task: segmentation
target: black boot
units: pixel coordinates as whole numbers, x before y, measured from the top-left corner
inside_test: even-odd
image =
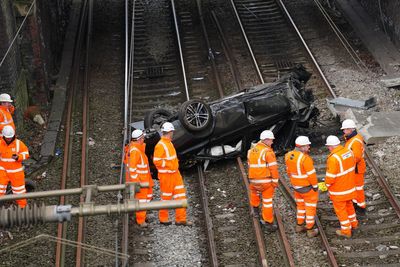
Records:
[[[366,217],[366,208],[364,208],[357,206],[356,211],[357,216],[361,219]]]

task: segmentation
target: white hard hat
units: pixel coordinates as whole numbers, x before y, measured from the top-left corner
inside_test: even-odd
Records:
[[[168,122],[166,122],[162,125],[161,130],[163,132],[167,132],[174,131],[175,129],[175,128],[172,123]]]
[[[136,140],[138,139],[144,135],[142,130],[138,129],[137,129],[133,131],[131,136],[133,140],[134,139]]]
[[[326,140],[326,144],[324,145],[328,146],[332,146],[339,145],[340,143],[340,141],[338,137],[333,135],[329,135],[331,136],[328,136]]]
[[[0,102],[13,102],[13,101],[10,96],[9,94],[3,93],[4,94],[0,94]]]
[[[301,146],[310,145],[311,143],[308,137],[306,136],[298,136],[295,141],[296,146]]]
[[[355,129],[356,127],[356,125],[354,121],[350,119],[347,119],[342,122],[342,128],[341,126],[342,131],[344,129]]]
[[[260,135],[260,140],[269,139],[275,139],[273,132],[269,130],[264,130]]]
[[[14,137],[15,133],[15,130],[10,126],[8,125],[4,127],[2,131],[2,135],[7,138],[11,138]]]

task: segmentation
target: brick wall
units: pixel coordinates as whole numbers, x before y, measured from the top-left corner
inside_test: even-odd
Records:
[[[20,64],[18,42],[17,42],[10,51],[6,59],[3,64],[0,68],[0,93],[4,92],[12,94],[18,78],[20,69]],[[0,5],[0,60],[2,60],[14,36],[16,29],[12,3],[10,0],[1,0]]]
[[[17,40],[7,58],[4,65],[0,69],[0,92],[7,92],[16,98],[19,114],[22,114],[25,108],[30,105],[38,105],[43,107],[47,107],[50,101],[52,86],[58,72],[61,52],[63,47],[64,35],[67,24],[68,13],[72,0],[49,1],[41,0],[37,0],[33,10],[27,17],[26,16],[32,1],[22,0],[0,0],[0,58],[4,55],[19,26],[25,18],[26,20]],[[19,115],[17,119],[17,123],[21,123],[22,117]]]
[[[396,0],[358,0],[361,4],[380,26],[383,31],[387,34],[395,45],[400,49],[400,1]]]

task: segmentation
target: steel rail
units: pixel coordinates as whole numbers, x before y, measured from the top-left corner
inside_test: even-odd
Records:
[[[330,262],[331,266],[337,267],[339,266],[334,255],[333,251],[330,246],[329,242],[324,229],[320,221],[318,216],[316,214],[315,219],[315,223],[319,231],[320,236],[326,251],[328,258]],[[282,185],[280,188],[281,192],[285,195],[286,195],[292,208],[292,209],[296,211],[297,207],[296,206],[295,200],[288,185],[284,180],[280,179],[280,184]]]
[[[256,242],[259,254],[259,258],[261,266],[267,267],[268,265],[266,257],[267,253],[263,236],[263,233],[261,229],[260,224],[258,220],[255,216],[252,216],[253,227],[254,233],[256,237]],[[237,157],[237,163],[239,167],[243,183],[244,183],[245,189],[246,189],[249,202],[249,206],[250,214],[254,214],[255,212],[253,207],[251,206],[250,201],[249,183],[247,177],[244,167],[243,163],[240,157]]]
[[[251,55],[252,60],[255,68],[256,68],[256,71],[261,82],[262,83],[264,83],[264,80],[262,76],[261,72],[259,68],[258,63],[253,52],[253,50],[249,41],[246,33],[243,26],[239,15],[235,5],[234,0],[231,0],[231,5],[233,9],[238,22],[244,39],[245,39],[246,44]]]
[[[368,71],[368,67],[366,65],[358,55],[351,45],[347,40],[344,35],[337,26],[329,15],[328,13],[320,2],[319,0],[313,0],[316,5],[321,12],[323,16],[343,46],[349,54],[353,60],[360,69],[362,71]]]
[[[128,112],[129,114],[129,121],[131,121],[131,114],[132,106],[130,109],[128,105],[132,105],[132,92],[131,88],[132,82],[133,60],[134,52],[134,20],[135,6],[136,0],[133,0],[132,14],[131,23],[132,21],[131,30],[131,35],[129,41],[129,0],[126,0],[125,3],[125,92],[124,99],[125,97],[124,106],[124,133],[122,154],[121,161],[121,169],[120,173],[119,182],[121,185],[124,181],[124,175],[127,170],[126,169],[124,164],[125,154],[125,147],[131,131],[128,125]],[[123,254],[128,254],[129,232],[129,215],[125,214],[123,217],[122,222],[121,250]],[[128,266],[128,259],[124,258],[122,262],[122,266]],[[123,196],[120,190],[117,195],[117,200],[122,200]],[[116,235],[116,241],[115,248],[116,252],[119,250],[118,245],[118,238]],[[117,257],[115,263],[116,267],[120,265]],[[118,225],[118,220],[117,218],[116,225]],[[115,234],[118,235],[118,232]]]
[[[78,85],[79,76],[80,54],[83,41],[83,37],[84,27],[86,15],[87,1],[84,1],[82,4],[80,21],[77,40],[75,44],[74,56],[73,71],[73,76],[72,81],[70,86],[70,90],[68,98],[68,103],[66,123],[65,130],[65,142],[64,149],[63,168],[61,180],[61,189],[65,189],[68,176],[69,176],[70,168],[72,139],[72,112],[74,100],[74,96],[76,92],[76,88]],[[55,264],[57,267],[64,266],[65,254],[65,244],[57,241],[56,248],[56,260]],[[58,240],[65,239],[66,235],[66,229],[63,223],[59,223],[57,229],[57,236]],[[59,201],[60,205],[65,205],[65,196],[61,196]]]
[[[171,7],[172,9],[174,22],[176,35],[179,53],[180,54],[180,58],[182,71],[184,86],[185,88],[186,100],[188,100],[190,99],[188,86],[187,81],[186,72],[184,62],[183,54],[180,37],[179,28],[177,20],[176,10],[175,8],[175,4],[174,0],[171,0]]]
[[[93,0],[89,0],[87,22],[86,48],[85,63],[84,83],[83,87],[82,110],[82,131],[81,154],[81,161],[80,186],[82,187],[87,184],[87,163],[88,158],[87,148],[88,150],[87,141],[88,135],[89,113],[88,93],[90,84],[89,74],[90,72],[90,56],[91,44],[92,32],[93,10]],[[84,241],[85,235],[85,225],[86,219],[83,217],[79,217],[78,224],[78,230],[76,253],[76,267],[82,266],[84,254],[83,254],[81,245]],[[84,196],[81,195],[80,199],[80,203],[83,203],[85,201]],[[86,199],[86,201],[90,201],[90,199]]]
[[[227,40],[224,34],[220,23],[219,22],[218,18],[214,11],[212,9],[211,13],[213,21],[217,29],[219,36],[220,37],[223,49],[229,63],[230,70],[233,75],[238,91],[240,91],[244,88],[239,78],[239,71],[233,59],[233,57],[231,49]]]
[[[274,211],[276,222],[277,220],[279,235],[279,239],[281,243],[282,247],[284,247],[285,253],[285,260],[287,261],[287,265],[293,267],[295,266],[295,264],[293,256],[291,252],[291,247],[289,241],[285,232],[284,225],[282,219],[282,218],[278,209],[274,207]]]
[[[214,235],[213,225],[212,220],[210,216],[210,212],[209,208],[208,197],[206,190],[205,182],[204,173],[200,164],[197,167],[198,171],[199,183],[200,183],[201,199],[204,212],[205,219],[205,223],[207,230],[207,236],[209,252],[209,256],[211,263],[210,261],[211,266],[216,267],[218,266],[218,262],[216,250],[216,245]]]
[[[206,28],[204,20],[203,13],[201,7],[201,0],[196,0],[197,9],[199,14],[200,21],[203,34],[208,50],[208,54],[210,62],[211,60],[211,66],[216,80],[218,91],[221,98],[224,94],[223,89],[221,84],[221,80],[216,66],[215,59],[211,46]]]

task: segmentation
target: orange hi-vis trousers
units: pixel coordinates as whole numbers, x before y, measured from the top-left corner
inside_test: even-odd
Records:
[[[26,193],[25,184],[25,178],[24,171],[12,172],[7,172],[3,169],[4,170],[0,170],[0,196],[4,195],[6,193],[6,189],[9,182],[11,183],[13,194],[21,194]],[[16,201],[19,206],[19,207],[24,208],[27,204],[27,200],[25,199],[18,199],[20,200],[16,200]]]
[[[356,193],[356,197],[355,202],[357,203],[358,207],[365,208],[366,208],[365,196],[364,187],[364,173],[360,174],[356,173],[355,176]]]
[[[136,199],[141,203],[147,203],[151,201],[153,196],[153,191],[152,186],[149,186],[149,188],[141,188],[139,192],[135,194],[135,199]],[[137,224],[143,224],[145,221],[147,212],[144,210],[142,211],[136,211],[135,216],[136,214],[136,220]]]
[[[332,201],[333,203],[334,210],[340,222],[341,227],[341,231],[342,233],[347,235],[351,234],[351,229],[353,228],[357,228],[358,226],[358,221],[357,221],[353,203],[350,199],[346,201]]]
[[[250,182],[249,188],[250,192],[250,203],[253,207],[257,207],[259,206],[261,201],[260,195],[261,193],[262,199],[262,207],[261,211],[262,217],[263,220],[269,223],[273,223],[274,219],[273,214],[273,197],[275,189],[272,185],[271,183],[256,184]]]
[[[182,177],[179,171],[174,172],[176,173],[158,173],[159,180],[160,184],[161,198],[162,201],[171,200],[186,200],[186,195]],[[178,222],[186,222],[186,208],[176,208],[175,221]],[[169,218],[168,209],[160,209],[159,212],[159,218],[160,222],[168,222]]]
[[[308,229],[312,229],[315,223],[315,218],[317,206],[318,198],[318,191],[315,191],[311,189],[309,192],[305,193],[300,193],[296,191],[294,191],[294,197],[296,202],[297,210],[297,225],[302,225],[305,221],[306,223],[306,228]]]

